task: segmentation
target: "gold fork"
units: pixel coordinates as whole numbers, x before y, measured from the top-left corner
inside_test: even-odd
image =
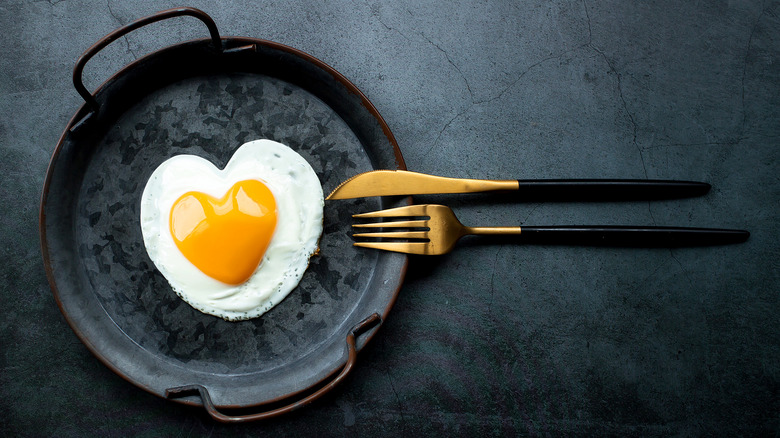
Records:
[[[744,242],[749,236],[749,232],[742,230],[668,227],[600,226],[545,226],[501,227],[469,227],[462,225],[450,208],[442,205],[423,204],[353,215],[353,218],[408,218],[389,222],[356,223],[351,226],[359,229],[382,228],[409,229],[405,231],[389,231],[361,232],[353,234],[354,238],[391,239],[391,241],[357,241],[354,246],[421,255],[440,255],[450,252],[461,237],[468,235],[522,235],[521,242],[533,243],[661,247],[715,245]]]

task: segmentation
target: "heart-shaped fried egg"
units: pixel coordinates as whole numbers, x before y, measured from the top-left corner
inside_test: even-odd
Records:
[[[224,169],[220,170],[203,158],[192,155],[177,155],[162,163],[149,178],[141,199],[141,226],[145,246],[152,261],[178,295],[197,310],[232,321],[250,319],[261,315],[280,302],[297,286],[318,244],[322,229],[324,197],[318,177],[307,161],[295,151],[280,143],[268,140],[255,140],[239,147]]]

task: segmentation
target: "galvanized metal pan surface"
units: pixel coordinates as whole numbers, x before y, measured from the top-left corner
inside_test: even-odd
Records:
[[[408,259],[403,255],[354,249],[350,235],[351,213],[405,204],[405,198],[371,198],[327,203],[319,255],[314,256],[299,286],[287,298],[262,317],[242,322],[228,322],[196,311],[176,296],[146,254],[139,223],[139,202],[148,177],[159,164],[173,155],[194,153],[222,168],[236,149],[246,141],[267,138],[289,145],[309,161],[319,176],[325,193],[355,174],[375,169],[405,169],[405,164],[390,130],[367,98],[343,76],[312,56],[276,43],[249,38],[220,38],[210,18],[196,9],[184,8],[156,14],[149,22],[179,15],[191,15],[207,23],[212,37],[178,44],[141,58],[108,80],[91,96],[82,90],[87,102],[68,124],[53,154],[42,193],[40,233],[45,266],[54,295],[68,323],[98,359],[126,379],[149,392],[190,404],[204,404],[219,421],[238,421],[261,418],[294,410],[326,392],[351,369],[356,353],[371,338],[392,307],[402,282]],[[215,409],[273,406],[261,414],[221,418]],[[113,40],[135,28],[130,25],[106,37]],[[77,87],[81,85],[82,60],[73,75]],[[109,43],[101,40],[93,49],[98,50]]]

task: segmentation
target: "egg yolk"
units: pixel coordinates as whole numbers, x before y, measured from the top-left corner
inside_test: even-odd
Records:
[[[277,221],[277,212],[276,203],[272,193],[265,184],[257,180],[244,180],[234,184],[221,199],[217,199],[204,193],[195,191],[187,192],[175,201],[172,207],[170,217],[170,229],[174,242],[186,258],[205,274],[221,282],[234,285],[242,283],[249,279],[259,265],[273,236]]]

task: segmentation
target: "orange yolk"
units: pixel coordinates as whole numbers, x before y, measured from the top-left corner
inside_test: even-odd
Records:
[[[170,217],[170,231],[177,246],[187,259],[205,274],[224,283],[236,285],[245,282],[258,267],[273,236],[277,221],[276,203],[272,193],[265,184],[257,180],[246,180],[235,183],[222,198],[218,199],[203,193],[194,191],[183,194],[172,206]]]

